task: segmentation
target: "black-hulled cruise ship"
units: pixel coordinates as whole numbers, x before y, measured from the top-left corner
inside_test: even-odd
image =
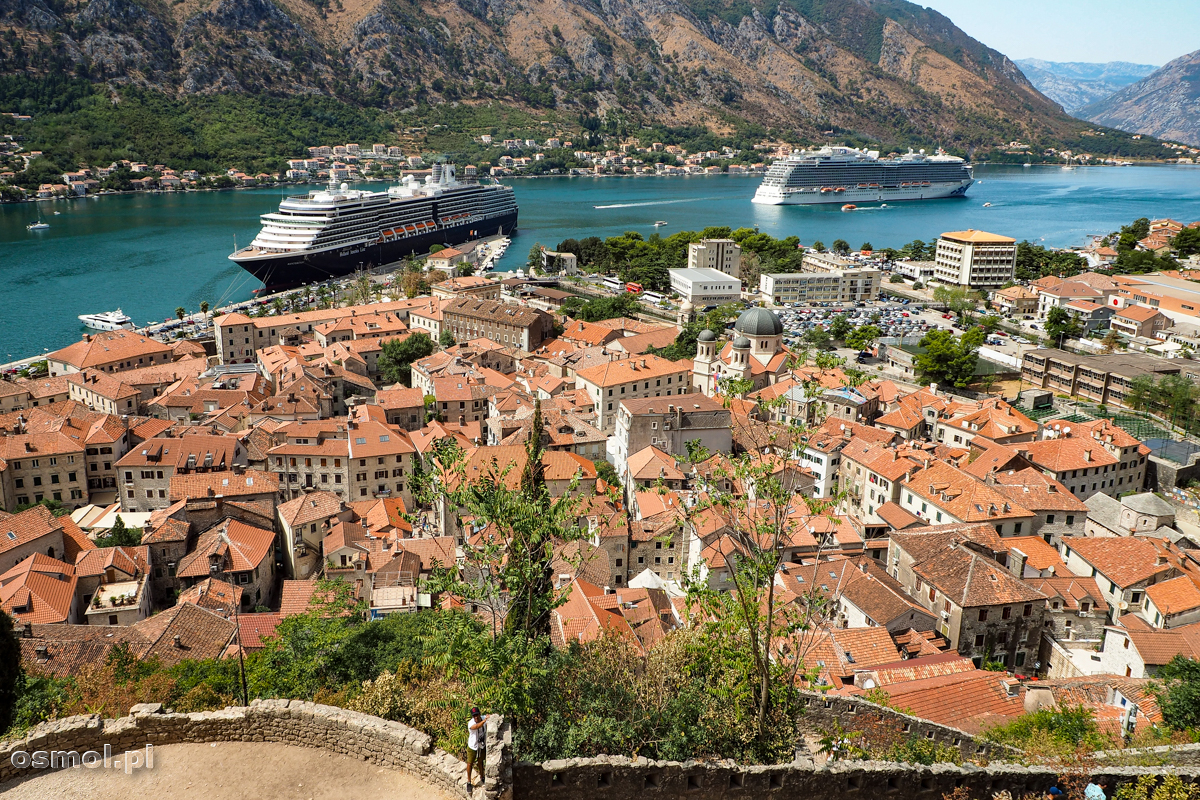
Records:
[[[331,180],[328,188],[284,199],[276,212],[261,216],[262,229],[249,246],[238,250],[228,257],[263,282],[268,289],[285,288],[346,275],[359,269],[393,263],[407,256],[425,254],[433,244],[450,246],[486,236],[511,234],[517,227],[518,209],[512,188],[501,184],[482,185],[475,181],[469,166],[465,181],[456,181],[454,165],[437,163],[423,184],[410,176],[384,192],[352,190]]]
[[[838,146],[796,151],[771,165],[753,199],[754,203],[775,205],[794,204],[852,203],[930,199],[963,196],[973,182],[972,167],[959,158],[939,153],[931,156],[912,152],[893,158],[879,159],[879,153]]]

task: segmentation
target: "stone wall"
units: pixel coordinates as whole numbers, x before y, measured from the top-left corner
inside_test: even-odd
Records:
[[[810,763],[747,767],[728,762],[668,762],[620,757],[602,757],[545,762],[541,764],[517,763],[514,769],[515,787],[514,800],[621,800],[650,797],[690,800],[800,799],[809,800],[866,800],[888,796],[937,800],[962,788],[971,799],[983,800],[1005,790],[1015,798],[1030,793],[1041,796],[1061,779],[1058,772],[1049,768],[1002,764],[982,767],[941,764],[931,766],[877,762],[835,762],[819,769]],[[1107,779],[1114,789],[1143,775],[1164,775],[1163,767],[1102,767],[1093,770],[1092,779]],[[1190,765],[1169,768],[1190,783],[1200,782],[1200,767]]]
[[[806,709],[797,722],[801,731],[825,736],[835,723],[847,732],[855,731],[893,737],[897,739],[920,738],[958,749],[965,760],[990,758],[1015,752],[1005,746],[976,739],[958,729],[907,715],[890,708],[867,701],[860,697],[826,695],[813,692],[803,692]]]
[[[935,800],[962,787],[973,798],[989,798],[1003,789],[1018,797],[1028,792],[1042,794],[1060,778],[1053,769],[999,763],[987,767],[866,762],[833,762],[819,767],[809,760],[770,766],[742,766],[731,761],[675,762],[609,756],[551,761],[540,764],[513,762],[511,725],[496,716],[488,720],[484,792],[472,795],[466,790],[464,762],[433,746],[430,736],[407,726],[347,710],[300,701],[256,700],[249,706],[192,714],[163,713],[160,703],[134,706],[129,717],[109,721],[90,714],[37,725],[22,739],[0,742],[0,782],[40,771],[12,767],[11,756],[15,751],[56,750],[101,752],[106,743],[116,755],[152,744],[254,741],[324,749],[407,773],[458,800],[617,800],[647,796],[685,800],[765,799],[848,800],[890,796]],[[981,759],[997,752],[957,730],[911,718],[859,699],[811,695],[805,724],[818,728],[836,721],[847,729],[874,722],[908,725],[904,732],[959,747],[964,753]],[[1107,778],[1115,786],[1148,774],[1175,772],[1189,782],[1200,782],[1200,745],[1098,754],[1093,778]],[[1118,766],[1123,763],[1148,763],[1160,766]]]
[[[335,707],[294,700],[254,700],[250,706],[190,714],[163,713],[161,704],[134,705],[130,716],[114,720],[104,720],[95,715],[82,715],[46,723],[31,729],[23,739],[0,742],[0,782],[43,770],[16,769],[10,758],[15,751],[57,750],[101,752],[107,743],[115,754],[151,745],[236,741],[274,742],[286,745],[319,748],[408,773],[454,798],[469,800],[464,761],[434,746],[430,736],[402,724]],[[501,761],[511,762],[511,732],[496,718],[489,725],[484,797],[488,800],[506,800],[511,797],[511,768]]]

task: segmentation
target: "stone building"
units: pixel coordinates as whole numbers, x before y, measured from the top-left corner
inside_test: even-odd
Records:
[[[709,453],[727,453],[732,451],[731,412],[715,400],[702,394],[695,393],[684,398],[669,399],[661,397],[621,400],[616,420],[615,432],[611,440],[614,447],[614,464],[620,473],[623,464],[631,455],[652,446],[670,455],[683,458],[688,455],[687,444],[692,441],[704,447]]]

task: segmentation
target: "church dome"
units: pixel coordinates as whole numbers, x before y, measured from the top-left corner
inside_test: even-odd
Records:
[[[782,335],[783,331],[783,325],[776,313],[764,308],[757,307],[748,309],[741,314],[734,325],[734,330],[746,336],[753,337]]]
[[[738,336],[732,343],[733,348],[738,349],[748,349],[752,346],[750,340],[743,336]]]
[[[710,342],[715,341],[716,337],[715,333],[711,330],[705,329],[698,336],[698,341],[703,342]]]

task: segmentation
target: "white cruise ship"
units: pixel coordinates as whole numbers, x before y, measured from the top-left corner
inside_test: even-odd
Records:
[[[251,244],[228,257],[263,282],[268,289],[284,288],[350,274],[359,269],[391,264],[407,256],[425,254],[433,244],[449,246],[496,234],[509,235],[516,229],[518,212],[512,188],[501,184],[482,185],[473,179],[474,168],[468,166],[466,180],[457,181],[453,165],[436,163],[423,185],[411,176],[383,192],[353,190],[332,180],[327,188],[283,199],[277,212],[261,215],[262,228]]]
[[[944,154],[940,149],[935,155],[911,152],[894,158],[880,159],[878,151],[867,151],[838,146],[811,150],[799,150],[771,165],[753,199],[754,203],[771,205],[882,202],[962,197],[973,182],[972,168],[960,158]]]
[[[78,319],[86,326],[93,329],[104,331],[113,331],[123,329],[133,329],[132,319],[119,308],[114,311],[95,314],[87,314],[79,315]]]

